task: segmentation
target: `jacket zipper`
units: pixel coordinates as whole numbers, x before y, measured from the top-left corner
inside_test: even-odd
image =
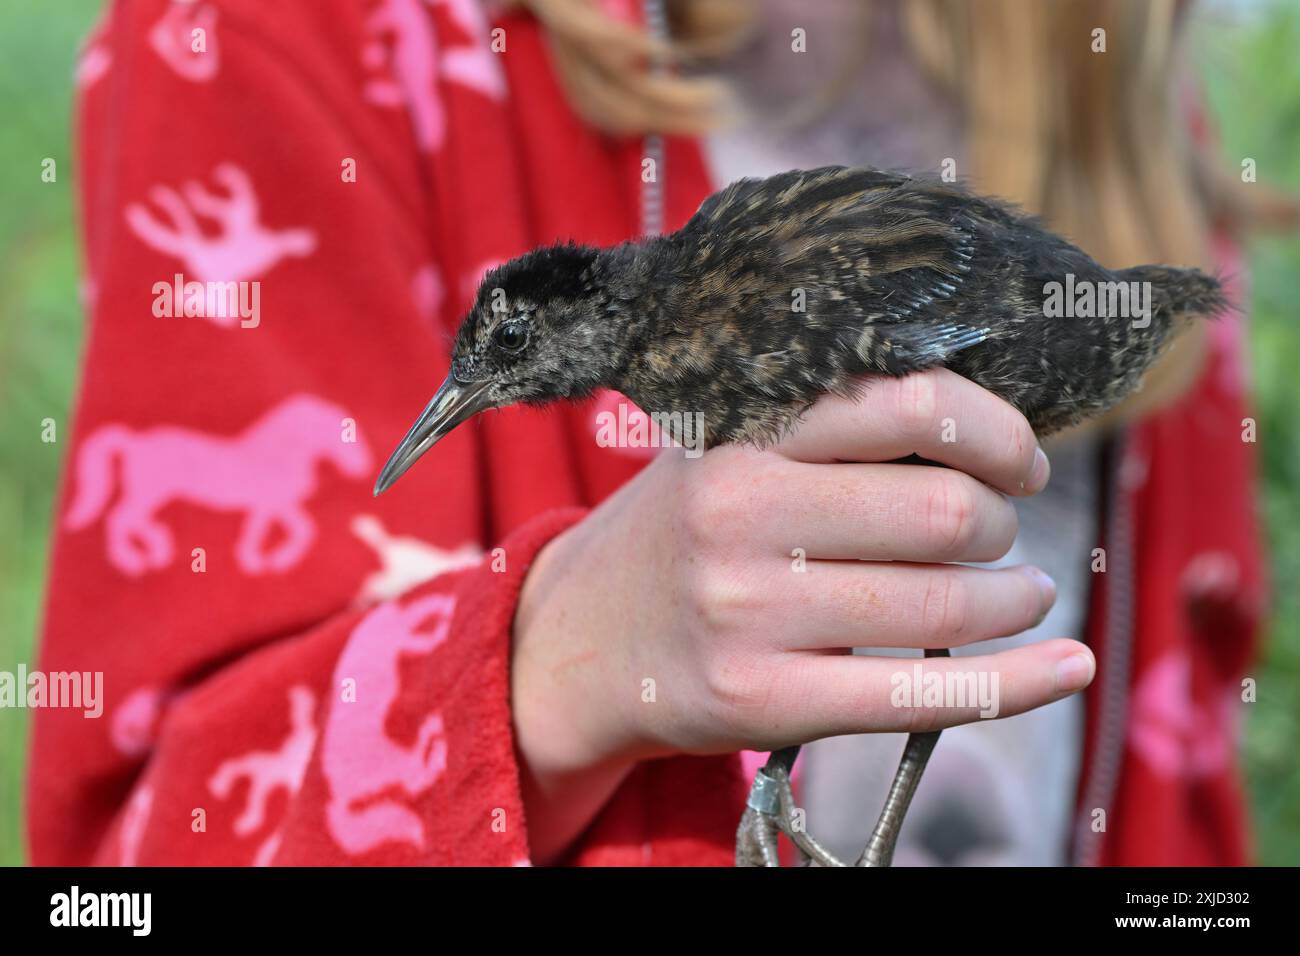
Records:
[[[647,181],[643,170],[640,174],[641,178],[640,229],[643,236],[659,235],[663,232],[665,210],[663,178],[665,170],[664,140],[661,134],[651,133],[645,136],[643,142],[643,159],[651,159],[653,174]],[[668,41],[668,26],[666,10],[663,0],[643,0],[642,9],[647,31],[651,37],[664,42]],[[656,76],[665,75],[668,65],[660,58],[651,63],[651,73]]]
[[[1072,858],[1076,866],[1098,866],[1108,830],[1096,835],[1092,829],[1093,815],[1098,808],[1104,812],[1105,826],[1109,826],[1126,738],[1128,698],[1133,651],[1134,614],[1133,610],[1135,495],[1127,488],[1138,444],[1127,430],[1117,434],[1107,475],[1109,509],[1106,518],[1106,612],[1103,624],[1104,636],[1097,731],[1082,801],[1079,805]]]

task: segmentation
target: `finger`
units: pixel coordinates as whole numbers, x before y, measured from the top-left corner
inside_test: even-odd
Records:
[[[780,555],[791,555],[799,548],[806,558],[833,560],[857,559],[910,561],[924,563],[957,561],[981,562],[998,560],[1010,550],[1018,529],[1018,518],[1012,502],[964,472],[932,466],[848,463],[830,466],[781,461],[755,485],[758,500],[752,512],[758,525],[751,530],[754,537]]]
[[[780,714],[779,726],[772,726],[770,743],[781,745],[832,736],[873,732],[920,732],[937,730],[979,720],[1012,716],[1061,699],[1088,686],[1095,672],[1095,661],[1089,648],[1078,642],[1058,638],[983,656],[944,658],[882,658],[856,655],[792,654],[778,670],[769,698],[768,718]],[[925,706],[926,687],[937,688],[940,706]]]
[[[955,647],[1023,632],[1041,622],[1055,601],[1055,585],[1042,571],[1027,565],[994,570],[958,566],[815,561],[807,563],[805,572],[778,571],[768,590],[779,597],[770,623],[787,649],[812,649],[866,647]]]
[[[972,382],[948,370],[940,369],[898,378],[874,377],[865,380],[859,397],[825,396],[808,411],[800,425],[777,449],[787,456],[805,462],[857,461],[882,462],[915,455],[962,470],[1011,495],[1036,494],[1046,483],[1051,469],[1025,417],[1011,405]]]

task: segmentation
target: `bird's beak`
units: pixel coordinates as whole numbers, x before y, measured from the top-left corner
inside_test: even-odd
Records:
[[[389,458],[380,474],[374,487],[374,495],[378,496],[390,487],[422,455],[439,440],[464,421],[490,406],[486,394],[491,380],[461,384],[450,374]]]

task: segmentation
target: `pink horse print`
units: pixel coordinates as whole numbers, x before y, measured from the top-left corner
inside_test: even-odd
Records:
[[[140,203],[130,203],[124,212],[127,224],[137,237],[156,252],[181,259],[188,273],[187,278],[202,282],[238,282],[264,274],[285,258],[309,256],[315,249],[316,235],[305,227],[273,230],[260,223],[260,205],[250,177],[235,164],[224,163],[216,167],[212,178],[226,191],[224,197],[193,180],[182,185],[182,192],[159,184],[149,191],[150,200],[168,217],[165,222]],[[208,235],[201,227],[195,214],[214,221],[218,227],[216,236]],[[222,317],[222,325],[235,320]]]
[[[458,83],[497,101],[504,99],[506,90],[503,73],[494,53],[489,49],[487,22],[477,0],[436,0],[427,6],[445,6],[460,31],[471,37],[470,43],[439,48],[439,38],[428,8],[418,0],[381,0],[365,25],[370,37],[361,55],[365,66],[378,75],[366,82],[363,93],[368,101],[383,108],[407,108],[417,144],[424,152],[438,151],[446,136],[446,118],[438,87],[440,80]]]
[[[317,737],[315,721],[316,697],[305,685],[294,685],[288,692],[289,697],[291,728],[281,744],[275,750],[255,750],[224,761],[208,779],[208,789],[215,796],[223,800],[228,798],[239,780],[246,780],[248,784],[242,812],[233,823],[233,832],[239,836],[247,836],[264,827],[267,816],[267,805],[272,793],[282,789],[291,797],[297,794],[310,761]],[[278,829],[270,834],[259,847],[254,859],[255,865],[268,865],[279,845]]]
[[[321,765],[328,787],[327,826],[335,842],[350,855],[359,855],[391,841],[419,850],[424,847],[426,835],[422,818],[407,802],[429,790],[446,770],[447,748],[441,714],[429,713],[420,724],[415,740],[407,746],[389,737],[386,727],[387,716],[400,691],[400,659],[406,655],[430,655],[447,637],[456,599],[448,594],[421,597],[404,606],[395,602],[379,605],[357,624],[340,656],[333,675],[334,692],[340,695],[331,705],[322,740]],[[343,699],[341,690],[347,680],[355,681],[355,699]]]
[[[217,35],[215,31],[217,11],[211,4],[191,1],[171,4],[149,32],[150,45],[163,61],[180,77],[195,82],[205,82],[215,78],[219,69]],[[196,30],[202,30],[202,50],[195,50]]]
[[[173,534],[155,516],[166,506],[178,500],[216,511],[242,513],[243,523],[235,549],[236,563],[249,575],[286,572],[304,557],[316,537],[316,525],[304,504],[316,490],[316,463],[329,460],[344,476],[359,480],[369,477],[373,456],[362,437],[344,442],[341,424],[348,415],[344,408],[307,393],[289,397],[233,437],[215,436],[179,427],[163,426],[137,431],[120,424],[103,425],[82,442],[76,458],[76,490],[65,523],[70,530],[84,529],[105,515],[108,560],[126,575],[136,576],[168,566],[174,558]],[[277,527],[283,532],[283,540],[271,548],[266,542]],[[120,490],[116,503],[108,507],[115,490]]]

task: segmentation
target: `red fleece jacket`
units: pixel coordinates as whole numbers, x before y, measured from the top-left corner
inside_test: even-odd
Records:
[[[540,244],[565,238],[610,245],[638,232],[642,143],[597,135],[576,118],[554,80],[538,25],[520,13],[490,23],[474,0],[321,0],[305,2],[117,0],[79,62],[81,187],[90,327],[73,447],[58,514],[41,668],[105,674],[104,718],[51,708],[35,718],[29,800],[32,859],[39,864],[519,864],[529,858],[509,705],[509,632],[519,585],[539,547],[641,468],[644,456],[595,442],[594,409],[617,407],[619,396],[545,412],[508,409],[454,433],[382,500],[369,496],[376,469],[446,372],[451,334],[486,267]],[[1230,743],[1206,750],[1204,728],[1223,729],[1249,632],[1249,615],[1228,613],[1259,577],[1248,518],[1249,452],[1231,428],[1241,397],[1213,392],[1233,358],[1221,353],[1197,397],[1138,435],[1144,482],[1124,486],[1134,496],[1137,637],[1120,694],[1154,680],[1147,733],[1090,734],[1090,752],[1123,751],[1103,846],[1109,862],[1237,862],[1243,851]],[[571,854],[578,864],[727,864],[745,789],[736,757],[655,760],[632,773]],[[660,172],[669,229],[681,225],[711,188],[694,144],[670,138]],[[1179,609],[1190,586],[1217,629],[1196,638]],[[1189,582],[1188,560],[1206,553],[1212,588]]]

